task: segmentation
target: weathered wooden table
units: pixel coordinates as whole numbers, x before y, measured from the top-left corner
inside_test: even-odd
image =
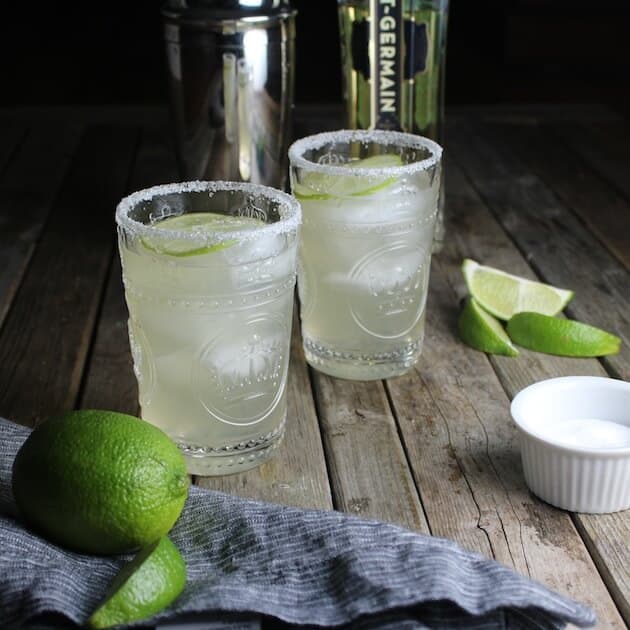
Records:
[[[524,108],[455,110],[450,113],[446,143],[447,243],[432,265],[425,349],[417,368],[404,377],[372,383],[335,380],[308,369],[302,355],[298,326],[294,326],[290,376],[288,433],[275,459],[256,470],[236,476],[194,479],[201,486],[291,505],[340,510],[397,523],[412,529],[454,540],[594,607],[605,628],[621,628],[630,622],[630,511],[606,515],[571,514],[546,505],[528,492],[523,479],[516,431],[509,417],[509,402],[518,390],[535,381],[558,375],[609,375],[630,381],[630,124],[600,107]],[[75,407],[105,408],[137,413],[136,386],[131,365],[113,219],[115,203],[128,191],[177,179],[163,111],[144,108],[0,111],[0,415],[30,426],[54,412]],[[459,268],[464,256],[577,292],[566,311],[569,316],[608,329],[624,338],[621,354],[601,360],[565,359],[525,351],[517,358],[489,357],[462,344],[456,335],[456,318],[465,288]],[[339,126],[336,111],[317,108],[297,113],[295,137]]]

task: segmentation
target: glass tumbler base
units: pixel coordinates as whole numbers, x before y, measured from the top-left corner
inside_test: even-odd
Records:
[[[305,357],[310,366],[321,372],[339,378],[353,380],[377,380],[399,376],[409,371],[416,363],[420,357],[422,346],[422,338],[412,343],[396,348],[389,352],[376,354],[349,352],[341,352],[314,340],[304,336],[304,347]]]
[[[284,423],[271,434],[249,443],[240,443],[218,449],[196,445],[182,443],[181,440],[175,440],[184,456],[188,473],[193,475],[206,476],[221,476],[239,473],[257,467],[272,457],[283,440],[285,427]]]

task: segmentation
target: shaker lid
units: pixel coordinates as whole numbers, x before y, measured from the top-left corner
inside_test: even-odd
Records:
[[[166,0],[162,9],[163,13],[174,15],[201,18],[209,18],[219,20],[237,20],[243,18],[261,16],[266,17],[285,14],[291,11],[290,0]]]

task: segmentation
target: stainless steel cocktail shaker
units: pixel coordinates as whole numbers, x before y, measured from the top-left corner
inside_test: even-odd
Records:
[[[181,178],[186,179],[218,179],[253,182],[283,188],[286,179],[288,146],[293,100],[295,46],[295,13],[287,0],[168,0],[162,10],[166,46],[172,110],[174,118],[177,153]]]

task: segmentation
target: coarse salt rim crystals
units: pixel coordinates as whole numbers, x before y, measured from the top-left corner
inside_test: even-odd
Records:
[[[332,175],[354,176],[359,177],[390,176],[400,176],[428,169],[439,163],[442,153],[442,147],[435,142],[425,137],[402,132],[382,130],[343,130],[320,133],[297,140],[289,147],[289,157],[292,166]],[[354,167],[350,170],[343,165],[324,164],[311,161],[303,156],[306,151],[320,148],[325,144],[360,142],[428,150],[430,154],[427,158],[403,165],[382,167]]]
[[[197,181],[183,182],[160,185],[137,191],[122,199],[117,206],[115,216],[117,224],[131,234],[144,237],[157,236],[170,239],[211,242],[215,243],[236,239],[240,241],[257,239],[296,231],[301,223],[301,208],[298,202],[290,195],[279,190],[262,185],[243,182],[221,181]],[[278,212],[281,218],[277,222],[265,224],[255,230],[239,230],[214,232],[206,226],[197,230],[179,230],[159,227],[159,223],[148,225],[129,217],[129,213],[140,203],[162,196],[194,192],[208,192],[211,197],[215,192],[236,191],[248,193],[253,196],[263,197],[267,200],[276,203]]]

